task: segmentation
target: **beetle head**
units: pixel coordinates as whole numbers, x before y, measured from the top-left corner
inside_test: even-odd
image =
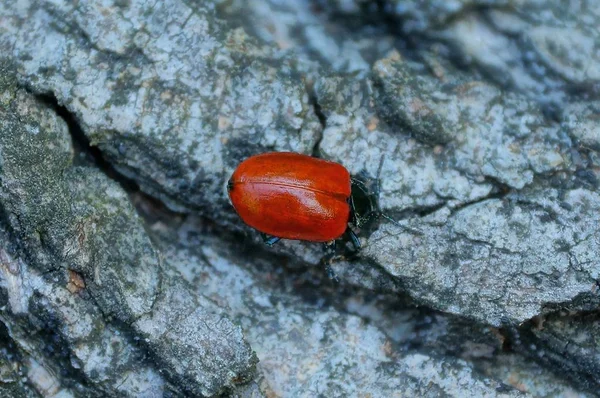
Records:
[[[349,200],[351,208],[351,217],[350,222],[356,227],[360,229],[364,229],[369,227],[374,219],[377,219],[380,213],[378,198],[379,193],[377,181],[368,177],[363,172],[360,175],[352,177],[351,182],[352,193]]]

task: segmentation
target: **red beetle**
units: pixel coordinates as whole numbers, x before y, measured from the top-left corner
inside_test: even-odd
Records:
[[[360,249],[360,242],[348,224],[354,216],[354,209],[352,195],[352,180],[348,171],[340,164],[301,154],[285,152],[273,152],[253,156],[242,162],[236,169],[228,183],[228,192],[234,208],[245,223],[263,233],[264,241],[270,246],[282,238],[318,242],[333,242],[348,232],[356,249]]]

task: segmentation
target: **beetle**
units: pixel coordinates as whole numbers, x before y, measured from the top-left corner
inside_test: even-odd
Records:
[[[263,233],[264,242],[271,246],[281,239],[299,240],[331,244],[347,233],[357,250],[361,247],[357,235],[347,225],[355,218],[352,194],[353,180],[345,167],[340,164],[302,154],[289,152],[270,152],[253,156],[243,161],[236,169],[227,184],[228,193],[234,208],[245,223]]]
[[[378,203],[378,177],[376,181],[377,188],[373,193],[362,178],[353,178],[345,167],[340,164],[302,154],[289,152],[270,152],[249,157],[238,166],[227,183],[227,188],[233,207],[244,222],[262,233],[264,242],[270,247],[281,239],[299,240],[325,243],[329,253],[323,259],[329,274],[334,278],[329,264],[336,252],[335,241],[348,234],[356,253],[361,249],[360,240],[349,225],[359,228],[375,216],[381,216],[403,228],[407,228],[380,211]],[[363,215],[359,216],[357,209],[359,202],[365,211]],[[383,157],[378,170],[380,174],[383,161]]]

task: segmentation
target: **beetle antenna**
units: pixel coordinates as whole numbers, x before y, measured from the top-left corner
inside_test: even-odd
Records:
[[[410,233],[414,235],[420,235],[420,236],[424,235],[423,232],[413,228],[407,226],[400,223],[389,216],[382,212],[379,212],[379,215],[387,220],[391,222],[395,225]]]
[[[407,226],[400,223],[381,211],[379,207],[379,202],[378,205],[378,215],[384,218],[402,229],[415,235],[423,235],[423,232]],[[385,160],[385,154],[383,154],[380,159],[376,179],[376,193],[379,197],[380,189],[380,180],[381,174]]]

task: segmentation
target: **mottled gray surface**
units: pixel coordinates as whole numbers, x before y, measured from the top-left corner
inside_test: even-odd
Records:
[[[30,95],[7,84],[0,91],[3,107],[0,111],[0,177],[1,222],[6,231],[2,239],[0,279],[7,301],[2,318],[10,326],[8,334],[21,345],[48,344],[41,336],[31,337],[32,328],[40,329],[64,354],[46,360],[84,378],[98,393],[136,395],[142,394],[161,395],[165,378],[179,390],[194,394],[213,395],[251,378],[256,358],[244,338],[241,329],[228,318],[217,305],[197,294],[177,275],[171,274],[152,245],[124,191],[95,168],[75,167],[71,165],[73,152],[67,126],[48,106]],[[146,365],[146,355],[151,361],[156,367]]]
[[[256,264],[251,264],[244,254],[231,255],[244,249],[238,245],[228,246],[204,233],[193,217],[176,229],[152,228],[161,231],[159,237],[165,257],[178,268],[182,275],[196,286],[198,291],[227,306],[248,332],[248,339],[261,360],[258,365],[260,386],[268,396],[363,396],[375,392],[382,396],[435,396],[440,395],[459,396],[462,391],[469,391],[477,396],[518,396],[517,391],[505,386],[505,393],[498,393],[503,387],[501,382],[481,376],[466,361],[449,356],[440,361],[431,351],[402,353],[400,346],[415,322],[409,318],[410,311],[399,312],[406,317],[405,332],[394,340],[376,320],[371,323],[343,308],[332,305],[332,300],[339,300],[341,292],[337,293],[318,283],[309,275],[298,275],[293,279],[288,278],[267,258],[255,258]],[[354,291],[353,300],[360,300],[364,292]],[[372,315],[377,311],[367,310]],[[355,309],[362,306],[355,303]]]
[[[295,68],[303,74],[310,87],[318,77],[332,69],[338,73],[349,74],[363,77],[369,73],[372,63],[394,48],[397,38],[388,32],[382,24],[365,25],[366,14],[356,14],[354,19],[344,16],[344,23],[339,23],[330,11],[333,2],[304,1],[222,0],[220,9],[227,18],[242,26],[250,33],[271,47],[282,53],[288,53],[294,58]]]
[[[1,251],[0,298],[8,303],[0,314],[18,363],[30,370],[23,385],[7,381],[0,386],[22,392],[54,390],[67,394],[166,394],[211,395],[234,387],[238,396],[295,395],[305,392],[348,395],[397,391],[416,395],[515,394],[505,384],[537,396],[578,394],[577,388],[597,392],[596,345],[576,334],[593,335],[593,323],[548,314],[565,307],[574,313],[597,310],[600,262],[598,174],[600,94],[599,5],[594,1],[475,0],[445,1],[280,1],[272,0],[70,2],[8,1],[0,6],[0,53],[6,62],[0,71],[0,157]],[[359,232],[365,250],[332,265],[342,284],[326,287],[320,267],[307,272],[316,280],[296,285],[297,276],[318,263],[323,253],[319,244],[283,242],[271,252],[254,245],[259,235],[242,225],[230,206],[224,187],[230,172],[245,156],[271,150],[292,150],[340,161],[353,173],[380,179],[379,200],[383,211],[398,222],[382,219]],[[404,335],[395,321],[407,295],[424,309],[401,313],[410,319],[416,313],[436,318],[429,335]],[[202,215],[209,226],[196,231],[197,248],[173,226],[187,215]],[[369,295],[364,288],[385,294],[392,307],[343,305]],[[138,219],[131,202],[143,213],[163,203],[176,213],[146,214],[146,226]],[[529,320],[549,317],[548,331]],[[242,239],[250,249],[229,244]],[[29,330],[49,330],[51,334],[29,334]],[[254,349],[260,362],[254,377]]]
[[[326,7],[330,7],[346,19],[364,15],[380,20],[394,33],[418,47],[434,47],[442,56],[458,59],[465,65],[473,66],[497,83],[516,90],[545,104],[560,108],[560,103],[571,94],[580,92],[586,95],[598,95],[600,88],[600,53],[598,48],[600,11],[597,1],[477,0],[434,0],[425,2],[418,0],[387,0],[376,2],[368,0],[338,0],[331,2],[321,2]]]
[[[468,315],[495,325],[505,322],[522,322],[540,313],[544,305],[583,299],[598,300],[594,290],[600,264],[583,253],[597,253],[600,249],[597,238],[599,197],[583,173],[578,174],[573,158],[576,152],[563,125],[547,123],[536,104],[512,94],[504,94],[492,85],[479,81],[465,82],[462,75],[452,79],[448,69],[441,74],[455,83],[444,86],[434,77],[405,78],[414,66],[404,62],[397,53],[375,64],[374,82],[355,83],[346,79],[324,79],[316,84],[316,93],[327,120],[321,151],[334,158],[342,157],[344,153],[361,158],[361,162],[350,166],[355,174],[364,168],[373,176],[383,156],[381,204],[384,209],[400,209],[422,217],[411,217],[409,224],[421,233],[406,232],[390,223],[371,235],[363,253],[399,280],[414,297],[445,311]],[[423,137],[420,129],[424,126],[437,135]],[[582,125],[574,122],[573,129],[580,129]],[[370,156],[360,156],[367,148]],[[351,112],[344,112],[351,103]]]
[[[579,396],[578,392],[546,370],[513,354],[502,354],[503,337],[499,330],[449,316],[412,307],[406,300],[390,295],[375,295],[371,292],[354,288],[347,291],[332,285],[317,272],[300,272],[290,275],[281,271],[280,264],[285,260],[258,253],[250,260],[247,255],[252,249],[236,243],[225,245],[194,217],[173,225],[168,213],[157,220],[153,215],[150,219],[153,235],[168,260],[200,291],[222,305],[226,305],[248,332],[248,339],[261,359],[258,365],[259,383],[268,396],[324,395],[329,396],[361,396],[376,392],[382,396],[460,396],[468,391],[476,396],[521,396],[520,392],[530,392],[535,396]]]
[[[242,30],[228,30],[214,15],[214,7],[207,3],[133,1],[116,4],[57,2],[26,3],[9,1],[0,13],[3,29],[0,40],[3,53],[8,51],[18,60],[21,80],[35,92],[52,94],[73,113],[89,138],[121,172],[134,177],[143,187],[175,207],[214,209],[213,204],[223,204],[222,181],[239,159],[259,148],[275,148],[309,153],[319,136],[321,127],[309,101],[303,82],[284,61],[276,61],[270,51],[257,46]]]

